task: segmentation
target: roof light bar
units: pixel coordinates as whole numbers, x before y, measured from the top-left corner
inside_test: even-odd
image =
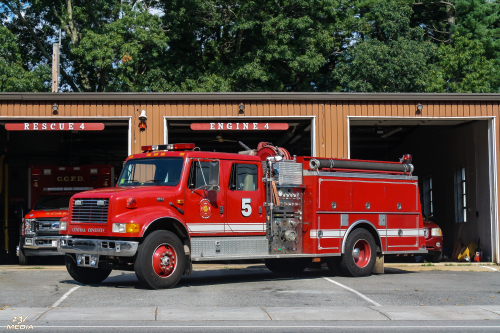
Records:
[[[156,145],[142,146],[141,148],[143,152],[157,151],[162,150],[169,150],[173,151],[180,150],[191,150],[195,148],[195,144],[193,143],[180,143],[176,144],[158,145]]]

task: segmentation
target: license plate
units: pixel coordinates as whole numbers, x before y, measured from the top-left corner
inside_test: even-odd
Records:
[[[57,247],[57,240],[53,240],[52,243],[52,247]]]

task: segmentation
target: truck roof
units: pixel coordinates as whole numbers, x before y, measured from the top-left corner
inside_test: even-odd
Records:
[[[232,153],[215,152],[197,151],[168,151],[158,150],[160,151],[155,151],[130,155],[126,160],[133,159],[155,157],[185,157],[196,158],[219,159],[230,160],[253,161],[262,161],[260,157],[242,154]]]

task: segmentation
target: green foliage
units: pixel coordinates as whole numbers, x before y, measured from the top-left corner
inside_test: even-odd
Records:
[[[493,59],[488,60],[485,56],[486,52],[481,42],[477,40],[473,40],[466,37],[455,35],[453,45],[445,44],[440,45],[439,50],[439,60],[429,74],[429,80],[430,84],[425,90],[429,92],[483,93],[494,92],[498,92],[498,88],[500,84],[498,80],[498,72]]]
[[[334,72],[344,90],[350,91],[373,92],[416,92],[425,90],[427,83],[427,73],[429,60],[433,56],[435,47],[430,43],[420,42],[404,38],[386,43],[376,40],[362,41],[346,53],[346,61],[339,64]]]
[[[249,0],[245,1],[227,0],[35,0],[25,3],[18,0],[0,0],[1,33],[0,58],[0,91],[44,91],[49,90],[52,43],[58,40],[59,29],[62,29],[61,64],[62,91],[190,91],[194,92],[251,91],[359,91],[384,92],[499,92],[500,80],[500,25],[498,0],[419,0]]]
[[[13,92],[34,91],[32,92],[48,91],[49,87],[47,83],[51,79],[49,67],[42,64],[30,69],[27,65],[23,64],[19,49],[17,45],[17,37],[4,27],[0,27],[0,92]]]

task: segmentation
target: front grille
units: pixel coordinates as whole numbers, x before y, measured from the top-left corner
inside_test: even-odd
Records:
[[[72,201],[71,223],[107,223],[108,209],[109,199],[95,198],[91,199],[76,199]]]
[[[35,223],[35,230],[37,231],[37,235],[41,236],[46,235],[48,236],[53,235],[58,235],[59,233],[59,222],[60,218],[37,218],[34,223]]]

